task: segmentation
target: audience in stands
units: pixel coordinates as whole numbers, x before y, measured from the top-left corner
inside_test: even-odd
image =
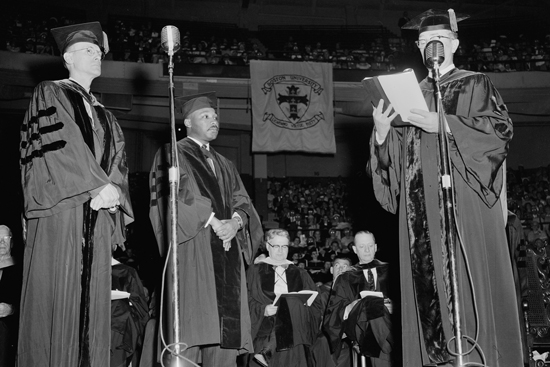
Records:
[[[256,34],[234,28],[228,24],[225,32],[216,32],[205,23],[199,30],[193,24],[181,29],[181,48],[174,58],[174,63],[228,65],[248,65],[251,59],[268,59],[300,61],[328,62],[333,64],[334,69],[354,69],[371,70],[379,72],[391,72],[402,69],[403,60],[414,58],[417,51],[408,37],[400,37],[393,35],[384,29],[370,35],[366,47],[364,35],[358,36],[356,42],[344,33],[341,40],[332,45],[324,45],[320,42],[313,43],[312,40],[298,41],[296,37],[290,36],[287,41],[279,44],[272,40],[256,38]],[[502,35],[497,38],[461,39],[461,45],[455,55],[455,63],[459,68],[483,72],[540,71],[550,70],[550,34],[539,37],[529,37],[522,34],[512,36]],[[146,63],[165,63],[169,59],[160,44],[160,34],[161,26],[154,25],[152,20],[138,18],[129,20],[109,19],[110,51],[108,56],[111,60]],[[2,48],[14,52],[52,55],[56,51],[48,32],[53,27],[74,24],[75,20],[67,18],[51,18],[37,19],[28,15],[18,15],[8,18],[6,41]],[[223,37],[217,37],[215,33],[222,33]],[[233,33],[239,36],[232,37]]]

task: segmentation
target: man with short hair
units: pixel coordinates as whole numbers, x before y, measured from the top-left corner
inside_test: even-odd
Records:
[[[101,74],[101,64],[105,53],[106,37],[98,22],[93,22],[51,29],[69,74],[69,79],[42,82],[35,89],[21,129],[21,169],[27,237],[24,255],[18,358],[19,366],[46,367],[71,367],[80,366],[103,367],[109,364],[111,257],[112,245],[123,244],[125,235],[124,226],[133,221],[128,186],[128,169],[126,164],[123,133],[114,116],[101,105],[90,92],[91,82]]]
[[[457,69],[452,60],[459,45],[457,22],[468,17],[443,10],[432,9],[414,18],[402,28],[418,30],[418,46],[421,53],[427,64],[430,75],[419,84],[429,110],[411,109],[410,126],[391,126],[396,114],[381,100],[373,111],[374,128],[370,145],[371,153],[367,170],[372,177],[375,196],[385,210],[394,213],[399,212],[399,232],[402,315],[403,361],[405,366],[453,363],[455,348],[454,338],[453,303],[460,305],[461,333],[477,343],[475,347],[465,340],[462,362],[497,367],[523,365],[518,311],[505,229],[506,217],[505,161],[513,132],[513,126],[502,98],[487,76],[479,73]],[[459,288],[458,299],[452,300],[448,250],[449,236],[455,233],[456,275]],[[440,173],[439,135],[448,141],[448,164],[450,175]],[[452,199],[455,221],[447,228],[443,208],[449,206],[443,199],[445,190]],[[438,71],[441,96],[441,115],[436,112],[436,85]],[[434,58],[439,59],[438,67],[429,65]],[[507,322],[499,322],[503,316]],[[443,128],[439,129],[440,117]]]
[[[19,307],[21,284],[21,268],[19,263],[12,257],[11,252],[13,244],[11,229],[4,225],[0,225],[0,366],[5,367],[14,366],[16,353]]]
[[[177,102],[183,117],[188,136],[177,142],[179,173],[179,190],[177,198],[177,211],[178,215],[177,234],[181,312],[179,340],[190,346],[183,354],[195,362],[199,361],[201,353],[203,366],[236,366],[237,355],[252,351],[252,342],[243,255],[248,263],[252,261],[263,235],[259,217],[233,163],[215,151],[210,143],[217,138],[220,126],[213,99],[213,92],[197,95],[178,97]],[[166,255],[169,232],[166,224],[170,222],[168,200],[168,166],[171,162],[169,145],[157,151],[151,172],[151,192],[150,215],[161,254]]]
[[[389,267],[387,263],[382,262],[374,258],[377,248],[376,242],[373,234],[367,231],[360,231],[355,235],[353,249],[359,259],[359,264],[338,276],[335,280],[323,322],[323,329],[329,340],[334,361],[341,365],[341,353],[349,353],[349,349],[342,346],[342,344],[351,342],[361,354],[370,358],[371,365],[375,367],[391,366],[391,355],[393,344],[390,315],[392,311],[388,290]],[[366,295],[361,294],[366,291],[371,292]],[[343,339],[346,335],[348,339]]]

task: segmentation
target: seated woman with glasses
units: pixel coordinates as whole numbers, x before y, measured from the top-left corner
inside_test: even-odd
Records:
[[[310,297],[317,295],[317,288],[307,271],[295,265],[287,259],[290,240],[288,232],[283,229],[271,229],[266,234],[266,247],[270,255],[248,269],[247,277],[249,293],[249,302],[252,326],[252,334],[255,352],[254,359],[257,363],[263,366],[290,366],[325,366],[327,361],[331,361],[328,345],[324,354],[317,349],[313,354],[311,349],[318,336],[322,311],[320,299],[315,297],[311,303]],[[288,292],[315,291],[305,295],[288,294]]]

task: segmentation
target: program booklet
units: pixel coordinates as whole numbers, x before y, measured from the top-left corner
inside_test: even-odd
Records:
[[[363,78],[362,84],[367,93],[367,98],[373,106],[377,107],[380,99],[385,100],[384,107],[384,111],[391,102],[394,109],[399,114],[392,122],[392,126],[406,126],[410,125],[408,118],[411,115],[410,110],[413,108],[422,109],[428,111],[428,108],[419,86],[415,73],[411,68],[399,73]]]
[[[280,294],[276,294],[276,296],[273,302],[273,305],[277,306],[278,302],[279,302],[280,298],[289,297],[295,297],[299,299],[305,304],[307,303],[307,306],[311,306],[311,305],[317,296],[318,295],[318,291],[308,290],[302,290],[298,292],[292,292]]]

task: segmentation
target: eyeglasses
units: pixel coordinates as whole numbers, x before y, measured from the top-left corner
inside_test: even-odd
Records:
[[[268,241],[266,241],[268,245],[275,249],[276,250],[282,249],[284,250],[288,250],[289,248],[289,246],[288,245],[284,245],[280,246],[281,245],[273,245]]]
[[[102,61],[105,57],[105,53],[101,50],[95,50],[95,49],[91,47],[87,47],[87,48],[80,49],[69,51],[66,52],[69,53],[85,50],[87,55],[94,58],[97,53]]]
[[[435,39],[439,40],[443,39],[447,39],[452,40],[452,38],[450,37],[440,35],[436,35],[436,36],[431,37],[428,39],[421,39],[415,42],[418,48],[424,48],[427,44],[429,42]]]
[[[10,241],[12,237],[13,236],[3,236],[5,237],[0,237],[0,242],[4,242],[6,243]]]

